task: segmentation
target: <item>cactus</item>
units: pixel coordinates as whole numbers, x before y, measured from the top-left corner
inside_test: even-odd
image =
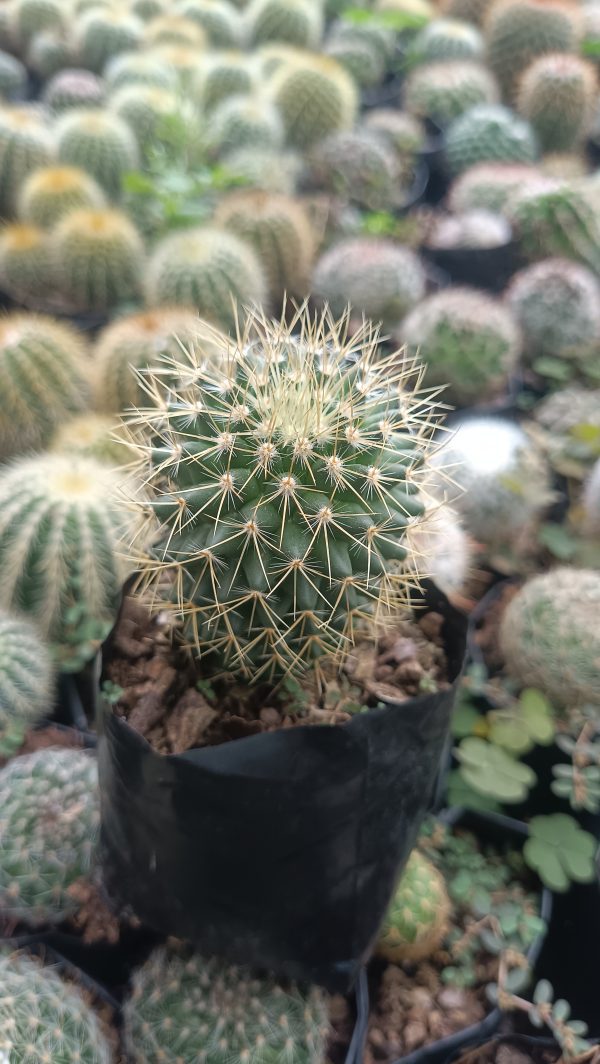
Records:
[[[544,155],[539,164],[541,172],[548,177],[567,182],[587,177],[589,170],[588,163],[584,153],[578,149],[572,152],[558,153],[551,153]]]
[[[12,760],[0,773],[0,791],[3,813],[0,828],[0,901],[4,912],[13,920],[22,921],[32,927],[60,922],[77,906],[69,895],[69,886],[90,872],[95,839],[99,825],[99,809],[96,762],[87,753],[70,749],[48,748]]]
[[[560,0],[495,0],[490,9],[485,22],[485,34],[488,63],[495,74],[507,98],[512,99],[517,90],[519,78],[533,60],[539,56],[551,52],[577,52],[581,30],[581,18],[578,5]]]
[[[150,306],[169,304],[195,307],[202,317],[226,327],[234,327],[237,313],[247,305],[262,303],[266,292],[266,283],[261,265],[253,250],[236,236],[221,229],[206,227],[171,234],[158,243],[151,257],[146,278],[146,298]]]
[[[393,963],[404,963],[414,964],[430,957],[440,948],[449,929],[450,902],[443,876],[435,866],[417,851],[413,850],[398,884],[381,929],[377,944],[377,953]]]
[[[600,275],[600,219],[591,200],[587,198],[583,190],[571,184],[544,178],[537,183],[518,192],[508,201],[507,213],[519,240],[521,251],[528,260],[533,261],[550,257],[562,257],[582,263],[595,273]]]
[[[148,54],[156,66],[162,68],[170,68],[177,78],[178,86],[186,92],[191,86],[200,64],[204,59],[204,55],[199,55],[199,46],[190,46],[170,44],[160,44],[153,48]]]
[[[54,671],[48,649],[35,628],[30,622],[4,610],[0,610],[0,755],[5,757],[16,750],[22,742],[28,727],[37,723],[52,711],[54,690]]]
[[[328,40],[324,52],[343,66],[360,88],[365,89],[373,88],[381,83],[385,75],[385,57],[372,41],[363,38],[358,31],[354,36],[344,35],[336,36]]]
[[[437,18],[421,29],[415,36],[410,46],[409,53],[412,63],[425,64],[461,60],[482,60],[484,56],[484,42],[481,33],[475,26],[459,20],[446,18]]]
[[[175,570],[175,610],[185,621],[188,645],[211,663],[254,681],[302,671],[321,657],[342,661],[352,646],[358,617],[385,618],[391,605],[409,601],[414,578],[406,572],[392,572],[389,563],[407,558],[404,531],[410,517],[424,512],[416,492],[430,448],[431,409],[420,388],[420,367],[400,363],[397,352],[383,357],[378,336],[368,324],[348,338],[346,321],[335,322],[327,313],[312,319],[303,308],[292,323],[270,322],[259,313],[250,314],[239,340],[208,333],[222,357],[208,356],[202,342],[166,374],[150,374],[147,383],[158,402],[130,419],[153,466],[148,478],[155,491],[153,505],[164,526],[163,537],[141,568],[150,589],[165,569]],[[202,454],[202,470],[195,467],[199,446]],[[165,433],[164,402],[171,413]]]
[[[129,6],[130,12],[142,21],[147,22],[158,16],[166,14],[166,5],[164,0],[132,0]]]
[[[426,381],[431,386],[448,386],[444,393],[450,402],[463,406],[493,397],[505,387],[509,373],[514,369],[520,350],[519,331],[511,311],[495,298],[477,290],[466,288],[448,288],[428,297],[415,307],[401,325],[400,336],[410,351],[417,351],[427,366]]]
[[[357,110],[357,93],[353,80],[341,65],[329,57],[305,55],[282,65],[273,75],[270,82],[272,97],[282,116],[288,142],[300,150],[308,148],[331,133],[352,128]]]
[[[31,174],[21,189],[18,201],[18,215],[23,221],[42,228],[50,228],[71,211],[82,207],[96,209],[102,208],[105,204],[105,196],[100,187],[89,174],[74,167],[50,167],[40,169]]]
[[[49,293],[49,279],[52,274],[53,265],[50,244],[46,232],[36,226],[27,224],[11,224],[0,229],[0,286],[16,300],[28,305],[33,301],[42,301]]]
[[[600,573],[590,570],[562,567],[529,579],[513,598],[504,612],[500,629],[500,644],[508,673],[522,685],[539,689],[558,707],[569,710],[587,703],[597,705],[600,700],[600,636],[597,621],[600,604]]]
[[[0,111],[0,212],[5,216],[13,216],[17,198],[21,187],[27,177],[36,169],[51,164],[54,152],[54,141],[42,114],[32,108],[1,106]]]
[[[550,430],[558,436],[570,434],[579,425],[590,425],[600,427],[600,390],[593,390],[572,384],[546,396],[535,408],[534,412],[535,420],[545,429]]]
[[[301,203],[290,197],[271,194],[258,190],[242,190],[231,194],[222,201],[215,216],[215,223],[251,244],[257,254],[265,273],[269,292],[273,300],[280,300],[285,295],[300,296],[306,294],[315,251],[315,235],[308,217]]]
[[[111,96],[109,106],[111,111],[127,124],[134,133],[140,150],[142,154],[151,146],[156,143],[162,125],[169,116],[178,116],[185,120],[188,115],[176,92],[154,86],[131,84],[119,89]]]
[[[456,175],[477,163],[485,161],[532,163],[537,155],[537,145],[534,133],[530,125],[503,106],[491,104],[478,104],[454,119],[448,128],[446,142],[446,157],[451,172]]]
[[[254,48],[269,42],[280,42],[309,50],[317,50],[323,34],[323,15],[321,5],[313,0],[250,0],[244,15],[244,22],[247,39]]]
[[[472,210],[461,214],[443,215],[433,219],[427,235],[428,247],[434,249],[472,249],[497,248],[507,245],[511,238],[511,228],[506,218],[499,214],[484,210]]]
[[[81,208],[66,215],[51,233],[51,243],[55,264],[56,288],[78,310],[98,311],[112,308],[138,294],[141,289],[143,265],[143,243],[137,230],[124,213],[112,209],[97,210]]]
[[[48,82],[43,91],[43,102],[55,115],[71,109],[80,109],[89,107],[98,109],[103,104],[105,87],[103,80],[96,75],[89,71],[77,69],[65,69],[54,75]]]
[[[310,158],[313,181],[317,187],[370,210],[386,210],[392,207],[399,192],[399,166],[396,152],[375,131],[359,127],[353,131],[333,133],[320,142],[313,150]]]
[[[161,354],[175,354],[182,344],[186,349],[197,335],[200,323],[195,312],[181,307],[165,307],[158,310],[131,315],[119,319],[105,328],[97,341],[94,352],[94,363],[96,375],[95,397],[98,408],[108,414],[116,414],[133,407],[147,405],[147,396],[135,371],[149,368],[156,368]]]
[[[250,95],[258,86],[257,68],[246,55],[236,52],[217,52],[207,57],[198,70],[194,78],[193,87],[194,95],[206,115],[228,97]]]
[[[433,120],[437,125],[444,127],[475,105],[497,103],[499,98],[498,86],[492,74],[482,64],[467,61],[434,63],[416,67],[408,76],[404,84],[403,95],[404,106],[412,115]]]
[[[282,146],[284,138],[284,130],[277,108],[259,96],[234,96],[229,97],[220,103],[212,112],[207,127],[207,135],[212,148],[218,153],[225,153],[230,150],[245,148],[275,150]]]
[[[25,66],[14,56],[4,51],[0,51],[0,97],[4,99],[9,100],[24,93],[27,81],[27,71]]]
[[[133,460],[133,453],[126,439],[126,431],[117,418],[99,414],[91,414],[89,412],[68,422],[58,429],[51,441],[49,449],[56,454],[80,455],[94,459],[111,467],[128,465]]]
[[[542,150],[555,152],[567,151],[584,139],[589,129],[598,92],[596,73],[592,64],[572,55],[558,53],[545,55],[534,61],[526,70],[520,83],[517,99],[517,109],[522,116],[529,121],[535,130]]]
[[[18,0],[11,6],[10,17],[11,32],[21,52],[25,52],[33,36],[45,30],[65,31],[65,8],[61,0]]]
[[[74,33],[78,57],[82,66],[100,75],[109,60],[120,53],[135,49],[139,44],[142,34],[142,23],[126,11],[122,12],[115,9],[101,9],[93,8],[76,21]]]
[[[60,71],[73,65],[75,55],[71,40],[59,31],[46,31],[34,36],[27,51],[27,65],[40,79],[46,80]]]
[[[177,9],[181,15],[201,26],[212,48],[235,48],[239,42],[240,35],[239,16],[234,7],[226,0],[181,0]]]
[[[412,565],[418,573],[422,558],[426,560],[431,578],[439,589],[449,597],[462,592],[470,572],[472,552],[471,544],[457,514],[448,506],[440,507],[426,500],[427,520],[416,523],[414,530],[409,526],[407,530],[407,538],[410,546],[409,555],[413,560]]]
[[[504,213],[507,205],[513,195],[529,185],[536,184],[539,178],[539,171],[533,166],[515,163],[492,163],[482,162],[469,168],[453,181],[448,194],[448,205],[451,211],[459,213],[480,209],[496,213]]]
[[[340,241],[325,252],[317,262],[313,276],[312,289],[314,295],[329,304],[334,315],[341,315],[349,304],[356,313],[382,322],[384,328],[393,327],[425,294],[425,273],[417,255],[409,249],[384,238],[357,237]]]
[[[256,1063],[287,1060],[291,1064],[325,1064],[328,1019],[325,995],[315,987],[304,994],[293,984],[281,988],[271,977],[259,979],[247,969],[226,965],[213,958],[205,959],[196,954],[179,954],[160,947],[134,975],[132,993],[124,1008],[125,1042],[134,1064],[160,1060],[164,1064],[176,1064],[180,1061],[202,1061],[206,1064],[219,1064],[224,1058],[232,1062],[250,1059]]]
[[[370,110],[365,117],[365,127],[371,129],[393,147],[399,157],[414,157],[425,148],[427,138],[425,129],[422,123],[412,115],[400,111],[383,108]]]
[[[85,345],[73,328],[44,317],[25,313],[12,313],[4,316],[0,322],[0,460],[33,448],[43,447],[58,424],[66,417],[84,410],[87,397],[87,362]]]
[[[114,57],[105,67],[104,75],[109,92],[113,92],[125,86],[134,84],[152,86],[166,90],[177,91],[179,82],[176,71],[167,64],[157,62],[156,56],[152,54],[133,52],[125,52]]]
[[[56,124],[56,134],[58,157],[62,163],[80,168],[91,174],[111,198],[117,197],[121,190],[122,176],[128,171],[136,169],[140,162],[134,134],[128,125],[116,115],[106,110],[83,109],[70,111],[62,116]]]
[[[583,497],[583,505],[584,529],[587,534],[597,539],[600,535],[600,458],[595,463],[586,482]],[[600,429],[598,422],[598,410],[600,410],[600,392],[596,391],[593,395],[596,406],[592,417],[595,417],[596,427]]]
[[[259,150],[250,147],[229,152],[221,159],[228,172],[244,184],[252,188],[282,194],[291,195],[295,192],[302,169],[302,160],[296,153],[288,152]]]
[[[63,982],[55,970],[43,967],[23,953],[0,957],[0,1053],[5,1061],[58,1062],[62,1064],[110,1064],[113,1054],[109,1043],[95,1014],[73,985]]]
[[[191,19],[176,15],[165,15],[153,19],[146,25],[143,36],[144,46],[148,48],[154,48],[158,46],[177,46],[189,47],[195,50],[202,50],[206,45],[206,36],[200,25]]]
[[[443,0],[441,7],[443,14],[448,17],[453,19],[457,19],[479,25],[483,22],[488,6],[489,0]]]

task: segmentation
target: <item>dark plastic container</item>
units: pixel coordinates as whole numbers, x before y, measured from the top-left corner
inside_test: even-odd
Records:
[[[454,284],[467,285],[494,292],[501,292],[520,265],[517,242],[512,240],[505,244],[490,248],[437,248],[425,246],[422,250],[424,255],[437,266],[449,274]]]

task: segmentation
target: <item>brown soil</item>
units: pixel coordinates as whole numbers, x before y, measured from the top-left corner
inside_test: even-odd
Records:
[[[95,944],[99,943],[114,944],[120,940],[121,924],[109,907],[99,891],[89,879],[81,878],[69,888],[68,893],[77,905],[77,910],[70,916],[68,921],[73,931],[81,936],[82,940],[87,944]]]
[[[283,685],[276,691],[264,685],[251,688],[223,680],[213,686],[204,683],[189,657],[181,649],[165,615],[152,616],[139,600],[126,598],[107,661],[105,679],[122,689],[114,710],[122,716],[160,752],[170,754],[205,745],[215,745],[249,735],[305,724],[344,723],[363,706],[371,706],[383,699],[402,702],[420,693],[447,688],[446,665],[441,636],[442,616],[432,613],[399,622],[398,626],[382,635],[375,646],[370,640],[358,643],[341,674],[333,671]]]

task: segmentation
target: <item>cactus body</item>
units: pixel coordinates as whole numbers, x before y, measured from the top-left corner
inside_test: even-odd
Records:
[[[176,76],[179,87],[186,92],[191,86],[200,64],[205,58],[204,54],[199,53],[199,46],[190,46],[170,44],[160,44],[147,53],[156,66],[163,68],[168,67]]]
[[[111,467],[127,465],[133,458],[132,451],[125,441],[125,431],[117,418],[88,412],[68,422],[57,430],[51,441],[49,449],[56,454],[79,455],[94,459]]]
[[[423,124],[412,115],[399,111],[393,111],[387,108],[370,110],[365,119],[365,126],[373,130],[393,147],[399,157],[413,157],[425,147],[426,139],[426,133]]]
[[[35,628],[30,622],[4,610],[0,610],[0,753],[4,756],[22,741],[28,727],[51,713],[53,705],[54,671],[48,649]]]
[[[72,109],[79,109],[87,107],[97,108],[102,105],[104,98],[104,83],[98,76],[89,71],[77,69],[65,69],[54,75],[48,82],[44,89],[43,100],[47,107],[56,114]]]
[[[142,24],[138,19],[126,12],[119,12],[115,9],[104,10],[93,8],[77,21],[75,28],[75,35],[78,57],[82,66],[96,73],[102,73],[106,62],[116,55],[136,48],[142,36]]]
[[[445,0],[442,4],[441,9],[446,16],[450,18],[457,19],[479,25],[483,22],[489,4],[489,0]]]
[[[498,79],[507,98],[511,100],[517,90],[519,77],[534,59],[549,52],[577,52],[581,28],[578,5],[560,0],[497,0],[490,9],[485,24],[485,32],[488,62]]]
[[[597,348],[600,331],[600,285],[595,277],[588,269],[575,263],[560,259],[548,259],[520,271],[515,275],[507,292],[507,299],[520,324],[524,337],[524,355],[531,364],[538,355],[578,360],[592,354]]]
[[[239,16],[233,6],[226,0],[183,0],[179,4],[177,10],[186,18],[197,23],[203,30],[212,48],[234,48],[239,42],[240,35]]]
[[[308,148],[331,133],[351,128],[355,119],[357,107],[357,94],[353,80],[339,63],[328,57],[312,57],[307,54],[281,66],[274,74],[271,80],[272,97],[281,114],[289,143],[301,150]]]
[[[496,104],[499,98],[498,86],[493,76],[482,64],[466,61],[437,63],[419,66],[408,75],[404,87],[404,105],[409,112],[421,118],[428,118],[443,127],[472,107],[479,104]]]
[[[66,28],[64,7],[59,0],[16,0],[11,11],[11,26],[12,34],[23,54],[34,35],[46,30],[64,31]]]
[[[258,86],[257,68],[246,55],[236,52],[217,52],[208,57],[195,75],[193,86],[195,96],[205,113],[209,113],[224,100],[232,96],[249,95]]]
[[[470,541],[455,511],[449,507],[432,504],[425,521],[417,523],[414,530],[408,529],[410,548],[409,554],[414,558],[414,566],[418,569],[421,559],[427,559],[432,581],[449,597],[463,591],[470,571],[473,552]]]
[[[533,166],[515,163],[493,163],[483,162],[470,167],[454,180],[448,194],[448,204],[451,211],[459,213],[474,210],[486,210],[497,213],[503,213],[511,197],[529,184],[539,179],[539,171]]]
[[[600,572],[564,567],[529,579],[509,604],[504,614],[500,630],[500,643],[509,674],[525,686],[539,688],[559,708],[569,709],[587,703],[597,705],[600,700],[600,641],[597,620],[600,603]]]
[[[271,42],[281,42],[309,50],[316,50],[322,37],[323,29],[323,16],[320,4],[311,0],[251,0],[245,12],[245,27],[248,40],[254,47]]]
[[[158,46],[188,47],[201,50],[206,46],[206,35],[200,26],[191,19],[176,15],[166,15],[155,18],[148,23],[144,32],[144,47],[149,48],[154,48]]]
[[[0,51],[0,97],[10,100],[15,96],[23,93],[27,80],[27,71],[23,63],[7,52]]]
[[[598,91],[596,73],[593,66],[576,56],[558,53],[543,56],[534,61],[526,70],[520,83],[517,101],[518,112],[530,122],[536,132],[540,145],[544,151],[557,152],[569,150],[584,138],[589,128]]]
[[[346,69],[358,86],[364,89],[372,88],[377,85],[383,80],[385,73],[385,57],[373,42],[362,38],[358,33],[354,36],[337,36],[327,42],[325,53],[338,62]]]
[[[6,216],[13,215],[21,184],[35,169],[51,164],[54,152],[54,144],[53,139],[41,114],[27,107],[11,107],[5,106],[0,109],[0,212]]]
[[[33,301],[43,301],[48,294],[49,280],[53,272],[53,264],[50,244],[46,232],[36,226],[28,224],[11,224],[0,230],[0,286],[16,300],[28,305]]]
[[[394,962],[416,963],[429,957],[439,949],[449,928],[450,902],[443,877],[436,867],[417,851],[413,850],[399,882],[383,923],[377,944],[377,952],[388,960]]]
[[[232,150],[245,148],[275,150],[282,146],[284,138],[284,131],[282,122],[276,107],[258,96],[236,96],[229,97],[218,105],[212,113],[207,128],[207,135],[214,150],[222,154]]]
[[[384,210],[392,207],[399,191],[399,168],[396,152],[373,130],[359,128],[352,131],[334,133],[323,140],[314,148],[311,157],[311,167],[313,178],[317,187],[371,210]]]
[[[155,55],[135,52],[126,52],[116,56],[106,65],[104,73],[108,90],[113,92],[127,85],[136,84],[147,85],[172,91],[176,91],[178,87],[178,79],[176,71],[167,64],[158,62]]]
[[[188,117],[176,93],[170,90],[146,85],[126,85],[112,94],[110,101],[110,110],[123,120],[134,133],[142,155],[150,146],[156,143],[162,125],[169,116],[179,116],[183,119]]]
[[[58,72],[73,65],[76,55],[70,39],[59,31],[46,31],[35,36],[32,40],[27,51],[27,66],[43,80],[47,80]]]
[[[418,257],[409,249],[382,238],[357,237],[344,240],[328,249],[317,262],[313,276],[312,289],[315,295],[329,304],[334,315],[341,315],[349,304],[358,315],[362,313],[375,321],[382,321],[385,328],[395,325],[425,295],[425,275]]]
[[[250,147],[226,153],[221,160],[229,172],[250,188],[277,193],[291,195],[295,192],[302,167],[302,160],[296,153],[276,151],[259,150]]]
[[[562,257],[580,262],[600,276],[600,220],[592,202],[587,199],[583,191],[573,185],[544,178],[535,186],[518,191],[509,201],[507,211],[525,257],[531,261],[552,257]]]
[[[56,126],[58,157],[62,163],[80,168],[91,174],[112,199],[120,194],[123,173],[137,168],[139,161],[138,151],[134,134],[124,121],[109,111],[85,109],[71,111],[60,118]]]
[[[28,178],[20,192],[18,203],[18,215],[24,221],[43,228],[50,228],[71,211],[81,207],[97,209],[105,206],[105,196],[100,187],[89,174],[74,167],[54,167],[37,170]]]
[[[285,1060],[293,1064],[324,1064],[328,1023],[325,996],[316,988],[303,995],[294,984],[284,989],[269,978],[259,980],[251,972],[196,955],[185,957],[159,948],[134,975],[132,994],[125,1006],[125,1040],[135,1064],[158,1060],[165,1064],[201,1060],[208,1064],[218,1064],[225,1058],[233,1062],[251,1059],[256,1063]]]
[[[116,210],[91,210],[82,208],[67,214],[51,233],[51,244],[56,266],[56,282],[58,290],[76,309],[97,311],[114,307],[139,293],[141,287],[143,263],[143,245],[139,234],[126,215]]]
[[[446,154],[449,167],[453,174],[460,174],[476,163],[486,161],[533,163],[537,154],[537,145],[532,127],[508,109],[499,105],[489,104],[478,104],[455,119],[448,128],[446,144]]]
[[[166,5],[164,0],[132,0],[130,7],[131,14],[133,14],[143,22],[146,22],[158,16],[166,13]]]
[[[437,18],[418,32],[411,43],[410,54],[414,62],[425,64],[461,60],[477,60],[484,58],[484,43],[482,35],[476,27],[469,23],[447,18]]]

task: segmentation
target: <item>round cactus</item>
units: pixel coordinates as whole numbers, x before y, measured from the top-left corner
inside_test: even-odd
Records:
[[[0,111],[0,213],[6,216],[13,215],[20,188],[30,173],[39,168],[51,164],[54,152],[54,141],[41,112],[27,106],[17,107],[1,106]]]
[[[187,348],[197,335],[200,323],[196,312],[180,307],[158,309],[121,318],[107,326],[98,339],[94,353],[94,363],[96,375],[96,403],[100,410],[110,414],[123,412],[129,408],[147,405],[148,398],[135,372],[150,367],[156,368],[162,354],[174,355],[182,347]]]
[[[250,147],[229,152],[221,159],[228,172],[243,184],[252,188],[281,194],[292,195],[296,190],[302,170],[302,160],[296,153],[290,152],[259,150]]]
[[[313,275],[312,290],[315,296],[328,303],[334,315],[341,315],[349,304],[357,314],[364,314],[375,321],[381,320],[385,328],[395,325],[425,294],[425,275],[420,260],[414,252],[383,238],[358,237],[344,240],[328,249],[318,261]]]
[[[146,294],[148,305],[153,306],[173,304],[196,308],[201,317],[227,327],[234,327],[238,313],[249,304],[261,304],[266,293],[266,283],[261,265],[252,248],[233,234],[221,229],[205,227],[172,234],[166,237],[156,246],[150,261],[146,278]]]
[[[27,65],[40,79],[46,80],[65,68],[72,66],[75,59],[75,52],[70,39],[59,31],[46,31],[33,37],[28,49],[26,57]]]
[[[62,1061],[66,1064],[110,1064],[113,1053],[96,1015],[73,986],[63,982],[55,970],[43,967],[22,953],[0,957],[0,1053],[5,1061],[36,1062]]]
[[[369,111],[365,118],[365,127],[373,130],[393,147],[399,157],[413,157],[425,148],[426,140],[426,132],[422,123],[412,115],[399,111],[383,108],[379,109],[375,108]]]
[[[181,0],[177,9],[180,14],[186,18],[197,23],[203,30],[212,48],[234,48],[239,42],[240,35],[239,16],[234,7],[226,0]]]
[[[146,25],[143,38],[145,47],[152,48],[159,46],[180,46],[203,50],[206,44],[206,36],[202,28],[191,19],[178,15],[168,15],[160,16],[152,20]]]
[[[83,109],[70,111],[62,116],[56,124],[56,134],[58,157],[62,163],[80,168],[91,174],[112,199],[120,194],[123,174],[138,167],[139,157],[134,134],[128,125],[116,115],[106,110]]]
[[[250,0],[245,12],[244,21],[247,38],[253,47],[270,42],[281,42],[310,50],[316,50],[323,34],[323,15],[321,5],[313,0]]]
[[[466,583],[471,567],[472,550],[470,540],[454,510],[447,506],[440,507],[430,502],[426,520],[416,523],[414,529],[408,528],[407,535],[410,545],[410,554],[413,566],[418,574],[422,559],[426,560],[430,576],[438,588],[450,597],[462,591]]]
[[[488,8],[489,0],[443,0],[441,9],[445,16],[479,25],[483,22],[485,14]]]
[[[53,271],[53,264],[50,244],[47,233],[36,226],[28,224],[11,224],[0,229],[0,287],[18,301],[29,306],[33,302],[43,302],[45,297],[49,295],[49,281]]]
[[[0,458],[4,459],[30,449],[44,446],[57,425],[67,417],[84,409],[87,397],[86,348],[74,329],[45,317],[22,313],[13,313],[4,316],[0,323]]]
[[[124,213],[108,209],[82,209],[74,211],[64,217],[51,234],[51,243],[55,264],[56,288],[75,309],[97,311],[114,307],[139,293],[141,289],[144,256],[142,242],[138,232]]]
[[[0,51],[0,97],[10,100],[15,97],[23,94],[27,81],[27,70],[23,63],[19,61],[16,57],[4,51]]]
[[[558,436],[570,433],[580,425],[592,425],[600,428],[600,390],[593,390],[575,385],[570,385],[548,395],[536,406],[534,412],[535,419],[543,428],[554,431]]]
[[[64,111],[89,107],[98,109],[104,101],[105,86],[103,80],[90,71],[77,69],[67,69],[55,74],[47,83],[43,92],[43,100],[46,106],[55,114],[59,114]]]
[[[594,465],[586,483],[583,497],[584,527],[587,534],[597,538],[600,534],[600,458]],[[592,393],[596,405],[594,414],[596,426],[600,428],[598,421],[598,410],[600,410],[600,392]]]
[[[581,19],[577,4],[555,0],[495,0],[488,13],[485,24],[485,33],[488,62],[498,79],[507,98],[511,99],[517,89],[519,77],[534,59],[549,52],[577,52],[581,30]]]
[[[176,71],[166,63],[157,62],[156,56],[152,54],[133,52],[125,52],[114,57],[105,67],[104,75],[109,92],[113,92],[127,85],[146,85],[177,92],[178,86],[178,79]]]
[[[305,54],[283,65],[274,73],[270,83],[273,100],[281,114],[289,143],[301,150],[308,148],[331,133],[351,128],[355,119],[357,108],[357,92],[353,80],[341,65],[329,57]]]
[[[258,95],[252,96],[233,95],[222,101],[212,112],[207,127],[207,135],[212,148],[218,153],[225,153],[234,149],[250,147],[254,150],[264,148],[271,150],[281,148],[284,138],[284,131],[282,122],[276,107]]]
[[[193,87],[194,94],[204,113],[209,113],[228,97],[250,95],[258,86],[257,66],[246,55],[236,52],[217,52],[208,56],[199,68],[194,78]]]
[[[536,168],[527,164],[482,162],[470,167],[454,180],[448,194],[448,205],[451,211],[459,213],[474,210],[486,210],[503,214],[512,196],[532,183],[537,184],[540,174]]]
[[[317,187],[371,210],[391,208],[399,193],[399,167],[396,152],[374,131],[367,128],[358,128],[353,131],[346,131],[330,134],[313,149],[310,160],[313,179]]]
[[[598,91],[596,72],[592,64],[572,55],[558,53],[541,56],[526,69],[519,86],[517,105],[520,114],[529,121],[535,130],[543,151],[566,151],[582,140],[588,132]]]
[[[99,803],[97,789],[97,768],[95,760],[84,751],[49,748],[13,759],[0,773],[0,794],[2,798],[2,820],[0,824],[0,899],[3,911],[11,918],[34,927],[45,924],[60,923],[76,906],[68,891],[76,881],[90,872],[95,839],[99,826]]]
[[[215,217],[216,224],[232,232],[252,245],[257,254],[265,273],[270,294],[273,299],[281,299],[284,295],[301,296],[306,294],[315,251],[315,235],[307,214],[301,203],[290,197],[266,193],[259,190],[241,190],[231,194],[222,201]]]
[[[476,163],[487,161],[533,163],[537,154],[537,146],[534,132],[528,123],[503,106],[491,104],[478,104],[455,119],[448,128],[446,142],[446,158],[452,174],[460,174]]]
[[[52,30],[65,31],[65,9],[60,0],[17,0],[11,5],[10,16],[11,32],[20,50],[24,53],[33,36],[45,30]]]
[[[129,6],[130,12],[143,22],[147,22],[156,17],[166,13],[166,5],[165,0],[132,0]]]
[[[82,66],[96,73],[101,73],[108,60],[120,53],[136,48],[142,36],[142,23],[126,11],[119,11],[115,8],[104,9],[92,8],[75,23],[74,33],[78,57]]]
[[[105,206],[105,197],[100,187],[89,174],[74,167],[44,167],[31,174],[21,189],[18,201],[18,215],[24,221],[42,228],[50,228],[71,211],[81,207],[96,209]]]
[[[524,338],[524,354],[530,364],[539,356],[580,360],[596,352],[600,333],[600,283],[587,268],[563,259],[548,259],[522,270],[515,275],[507,293],[507,300],[520,324]]]
[[[450,902],[443,876],[435,866],[417,851],[413,850],[398,885],[382,926],[377,944],[377,953],[394,963],[416,963],[430,957],[440,948],[449,929]]]
[[[493,75],[481,64],[469,61],[443,62],[416,67],[407,77],[403,90],[404,105],[409,112],[421,118],[428,118],[443,127],[472,107],[479,104],[496,104],[499,98],[498,87]]]
[[[69,421],[58,429],[51,441],[49,449],[57,454],[80,455],[94,459],[111,467],[127,465],[135,457],[126,440],[126,431],[117,418],[99,414],[90,414],[89,412]]]
[[[165,569],[176,570],[174,610],[183,618],[189,647],[219,669],[241,674],[251,681],[302,672],[317,658],[343,659],[352,646],[358,616],[384,617],[391,604],[409,599],[414,576],[392,571],[390,563],[406,559],[405,529],[408,521],[424,512],[418,494],[419,478],[431,449],[429,417],[423,422],[421,375],[415,363],[406,368],[395,353],[382,357],[377,334],[368,325],[345,339],[346,325],[321,314],[313,320],[303,309],[289,326],[252,313],[238,341],[212,333],[220,358],[200,344],[166,374],[149,374],[149,383],[159,402],[131,419],[152,467],[147,479],[154,490],[153,507],[164,524],[163,536],[141,568],[151,588]],[[173,413],[165,436],[164,402]],[[201,472],[192,458],[200,446],[203,456]]]
[[[529,579],[511,601],[503,615],[500,631],[500,643],[508,673],[524,686],[538,688],[558,707],[568,709],[588,703],[597,705],[600,700],[600,636],[597,621],[600,604],[600,574],[596,571],[563,567]]]
[[[141,152],[145,151],[157,141],[163,123],[171,116],[178,116],[192,124],[192,117],[184,108],[176,92],[154,86],[135,84],[129,84],[119,89],[111,96],[109,106],[111,111],[124,121],[134,133]]]
[[[491,398],[506,386],[508,376],[515,366],[520,350],[520,339],[518,327],[511,311],[495,298],[477,290],[466,288],[448,288],[428,297],[415,307],[402,324],[399,335],[411,352],[417,352],[427,366],[426,381],[431,386],[449,386],[443,393],[451,402],[461,406]]]
[[[459,60],[477,60],[484,58],[484,43],[482,35],[476,27],[471,24],[456,19],[444,18],[437,18],[421,29],[415,36],[410,47],[410,57],[414,63],[425,64]]]
[[[549,257],[562,257],[582,263],[595,273],[600,275],[600,219],[591,200],[587,198],[583,190],[569,183],[555,181],[549,178],[541,178],[538,183],[513,194],[507,206],[507,213],[518,237],[521,249],[526,258],[532,261]]]
[[[358,30],[351,37],[349,34],[330,36],[326,44],[325,53],[338,62],[346,69],[358,86],[364,89],[373,88],[381,83],[385,75],[385,56],[377,47],[374,42],[363,38]]]
[[[124,1008],[125,1042],[135,1064],[144,1064],[152,1060],[173,1064],[185,1060],[219,1064],[225,1058],[232,1061],[251,1059],[257,1064],[286,1059],[292,1064],[323,1064],[326,1054],[328,1019],[325,995],[315,988],[304,994],[293,984],[283,988],[270,978],[258,979],[249,970],[226,965],[214,959],[205,959],[196,954],[182,955],[161,948],[155,951],[133,977],[133,991]]]
[[[5,756],[16,749],[22,742],[28,727],[39,722],[43,717],[51,714],[53,706],[54,682],[54,671],[48,649],[35,628],[30,622],[4,610],[0,610],[0,755]]]

